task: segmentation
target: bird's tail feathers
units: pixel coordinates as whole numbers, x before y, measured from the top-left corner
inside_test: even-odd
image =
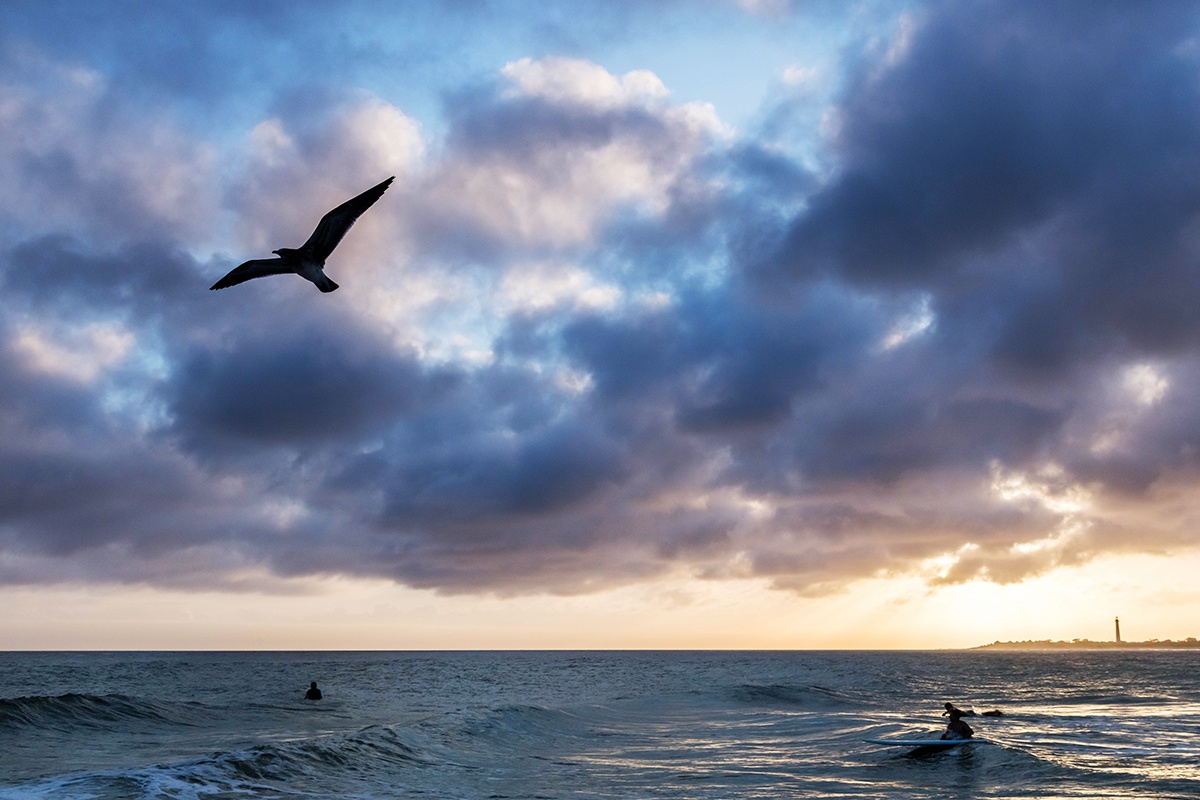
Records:
[[[339,285],[330,279],[326,278],[325,284],[318,284],[319,291],[326,293],[334,291],[339,288]]]

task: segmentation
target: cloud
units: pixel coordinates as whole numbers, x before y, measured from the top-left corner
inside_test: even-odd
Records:
[[[787,105],[762,109],[763,127],[733,133],[705,103],[679,102],[656,74],[569,56],[519,57],[449,91],[441,124],[425,124],[359,68],[361,53],[307,94],[283,78],[261,89],[270,98],[206,126],[148,112],[132,65],[107,74],[100,59],[0,85],[0,115],[17,133],[0,146],[0,212],[11,236],[0,253],[0,469],[17,477],[0,496],[0,581],[114,581],[277,591],[313,575],[377,576],[446,592],[576,593],[683,573],[710,579],[763,576],[779,588],[813,595],[876,575],[920,574],[931,587],[973,580],[1013,582],[1108,552],[1192,546],[1200,440],[1196,308],[1197,128],[1195,21],[1185,6],[1107,7],[1081,14],[1067,4],[921,4],[898,30],[847,55],[823,131]],[[213,294],[206,286],[240,260],[303,242],[324,211],[393,173],[398,181],[348,236],[329,266],[344,288],[327,297],[284,275]],[[274,5],[254,19],[302,23]]]
[[[114,250],[107,250],[63,234],[51,234],[33,238],[16,245],[9,253],[2,284],[33,310],[75,315],[76,319],[131,315],[141,318],[155,317],[175,304],[184,302],[203,278],[200,265],[178,247],[152,241],[138,241],[125,244]],[[62,322],[61,317],[52,316],[53,322]]]
[[[268,253],[280,245],[297,247],[306,240],[323,215],[333,207],[391,175],[397,176],[401,192],[421,163],[424,147],[418,124],[394,106],[370,95],[343,99],[315,114],[293,114],[286,118],[275,116],[260,122],[250,130],[247,138],[248,164],[235,189],[234,209],[239,212],[240,242],[249,249]],[[355,236],[346,238],[344,246],[350,252],[367,250],[356,246],[366,225],[355,227]],[[372,217],[388,214],[387,205],[372,209]]]
[[[1181,97],[1176,87],[1194,80],[1196,63],[1188,43],[1196,20],[1179,6],[1144,14],[1114,7],[1081,20],[1063,5],[965,6],[930,4],[880,57],[867,57],[839,104],[835,139],[839,168],[790,222],[773,257],[751,265],[765,286],[834,278],[879,297],[920,290],[929,299],[924,333],[901,349],[923,352],[925,376],[909,371],[903,386],[889,387],[886,408],[870,400],[831,421],[808,473],[862,465],[866,475],[886,479],[950,468],[978,472],[983,458],[1036,470],[1059,464],[1098,495],[1147,491],[1188,461],[1148,455],[1154,435],[1132,434],[1150,421],[1128,407],[1165,392],[1166,380],[1139,361],[1191,353],[1197,328],[1179,307],[1196,299],[1186,271],[1197,255],[1191,231],[1198,209],[1182,185],[1194,183],[1168,166],[1195,157],[1184,131],[1196,131],[1196,97]],[[1019,539],[967,550],[942,580],[1015,580],[1094,555],[1101,526],[1109,548],[1135,525],[1131,505],[1080,512],[1073,534],[1050,547],[1028,547]],[[1117,371],[1134,390],[1116,419],[1088,401],[1092,387]],[[1108,430],[1085,454],[1076,435],[1098,426]],[[1163,521],[1150,538],[1172,539],[1174,524]],[[1116,442],[1148,456],[1115,453]],[[1191,441],[1192,433],[1174,427],[1177,442]]]
[[[178,363],[164,394],[175,420],[174,431],[190,442],[217,440],[211,447],[218,448],[240,441],[300,447],[325,440],[350,440],[409,413],[452,387],[456,379],[452,370],[429,374],[413,355],[397,351],[390,343],[344,321],[304,326],[302,330],[289,330],[280,335],[260,328],[238,338],[236,348],[197,346],[175,356]]]
[[[88,229],[90,235],[111,240],[129,238],[201,237],[212,230],[207,223],[215,212],[217,187],[211,176],[217,161],[215,148],[191,137],[169,118],[148,118],[139,114],[101,74],[85,67],[59,63],[37,52],[25,54],[24,61],[33,62],[0,83],[0,124],[7,132],[0,144],[0,213],[20,223],[26,231],[49,232],[48,220]],[[25,82],[19,78],[31,71],[36,75]]]
[[[527,57],[507,64],[501,73],[512,82],[512,89],[505,93],[511,98],[540,98],[557,105],[577,105],[602,110],[619,108],[623,106],[651,103],[668,95],[668,89],[657,76],[647,70],[636,70],[619,77],[613,75],[599,65],[580,60],[557,57],[535,60]]]
[[[605,224],[623,211],[660,217],[667,212],[682,182],[698,178],[693,167],[715,142],[729,133],[710,106],[697,103],[669,104],[665,87],[657,77],[643,70],[616,77],[594,63],[555,57],[536,61],[525,58],[504,67],[505,86],[453,97],[446,157],[425,185],[432,218],[423,225],[441,248],[462,248],[478,259],[490,247],[540,254],[595,244]]]
[[[1075,207],[1094,205],[1122,182],[1134,189],[1133,172],[1155,160],[1176,158],[1185,144],[1180,132],[1195,126],[1194,104],[1180,103],[1172,87],[1195,69],[1188,55],[1152,43],[1187,39],[1188,19],[1167,8],[1153,14],[1111,7],[1098,14],[1073,14],[1067,6],[1027,4],[961,9],[935,4],[882,69],[874,60],[863,67],[839,107],[839,175],[809,200],[810,208],[793,226],[784,255],[791,270],[835,269],[855,280],[903,283],[935,281],[972,253],[1004,247],[1015,230],[1033,230]]]

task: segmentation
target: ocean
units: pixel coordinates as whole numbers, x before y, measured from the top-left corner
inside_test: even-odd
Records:
[[[1200,651],[676,652],[226,652],[0,653],[0,798],[172,798],[892,798],[1200,798]],[[864,738],[938,735],[945,701],[977,712],[1000,708],[1005,716],[966,719],[987,743],[929,752],[869,745]],[[309,681],[318,681],[324,700],[303,700]]]

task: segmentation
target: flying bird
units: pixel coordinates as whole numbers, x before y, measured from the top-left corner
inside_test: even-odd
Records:
[[[326,260],[357,219],[382,196],[393,180],[393,176],[342,204],[325,214],[308,240],[299,249],[283,248],[272,251],[278,258],[249,260],[233,269],[213,285],[209,290],[218,290],[253,279],[272,275],[294,273],[314,283],[321,292],[332,292],[339,286],[323,272]]]

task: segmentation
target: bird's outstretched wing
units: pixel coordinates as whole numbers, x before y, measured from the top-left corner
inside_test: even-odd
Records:
[[[256,259],[245,262],[232,270],[213,285],[209,290],[216,290],[226,288],[256,278],[272,275],[291,273],[295,271],[294,267],[282,258],[274,258],[270,259]]]
[[[324,216],[308,240],[301,249],[310,251],[323,262],[328,257],[357,219],[380,198],[394,179],[393,176],[333,209]]]

